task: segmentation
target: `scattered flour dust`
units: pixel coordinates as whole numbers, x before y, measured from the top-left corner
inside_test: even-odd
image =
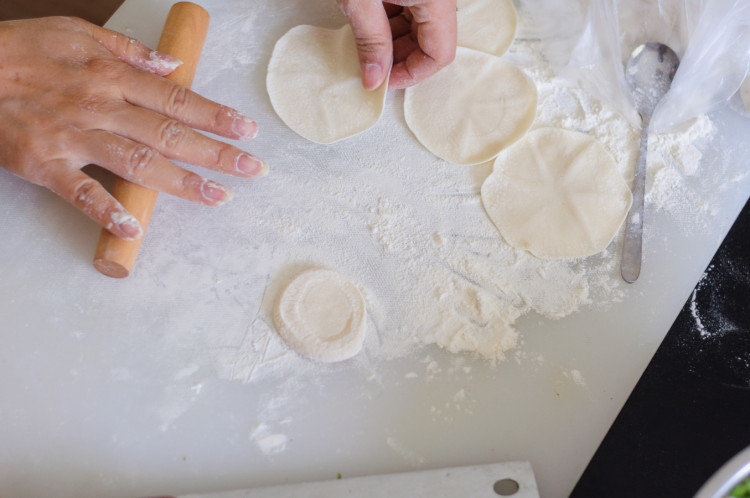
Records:
[[[624,298],[624,288],[618,273],[621,233],[604,252],[581,260],[543,260],[507,245],[483,211],[479,189],[493,167],[491,163],[470,167],[448,164],[422,149],[403,124],[403,96],[398,92],[390,92],[384,117],[368,134],[328,147],[297,140],[282,146],[274,164],[294,164],[293,172],[278,167],[264,181],[264,189],[253,194],[258,205],[266,205],[263,215],[243,222],[243,230],[257,238],[252,250],[257,263],[257,283],[251,291],[264,294],[263,302],[243,335],[215,348],[215,361],[223,377],[251,382],[264,372],[308,371],[316,367],[287,350],[275,333],[270,317],[274,301],[284,284],[309,267],[327,267],[343,273],[359,286],[367,302],[368,334],[362,355],[369,361],[402,357],[430,343],[454,353],[470,353],[491,361],[502,360],[521,343],[515,322],[528,313],[555,320],[591,307],[603,308]],[[639,132],[612,109],[573,84],[556,76],[544,59],[540,42],[519,35],[506,57],[524,69],[536,84],[540,98],[534,127],[559,127],[589,134],[610,150],[623,177],[630,185],[637,157]],[[713,138],[714,128],[709,118],[702,115],[681,132],[651,138],[646,207],[693,220],[696,227],[710,222],[712,210],[701,202],[699,189],[689,183],[702,161],[701,148]],[[267,452],[283,445],[283,441],[263,431],[252,437]],[[205,58],[221,60],[221,47],[209,47]],[[574,382],[584,384],[581,375],[572,372]],[[240,29],[252,24],[250,19]]]
[[[418,454],[393,437],[389,436],[386,439],[386,444],[405,461],[414,467],[418,467],[424,464],[426,460],[424,457]]]
[[[264,423],[260,423],[250,435],[250,437],[256,444],[263,454],[268,455],[279,453],[284,451],[289,441],[289,437],[285,434],[281,433],[273,433],[270,427]]]

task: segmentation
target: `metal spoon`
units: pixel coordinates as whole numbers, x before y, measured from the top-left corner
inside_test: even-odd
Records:
[[[624,280],[629,283],[636,282],[641,270],[642,248],[643,212],[646,177],[647,151],[649,126],[654,110],[659,102],[669,89],[679,64],[679,59],[675,52],[666,45],[658,43],[647,43],[637,47],[631,54],[626,64],[625,77],[637,110],[642,120],[640,151],[633,184],[633,203],[626,220],[625,235],[621,265],[621,273]]]

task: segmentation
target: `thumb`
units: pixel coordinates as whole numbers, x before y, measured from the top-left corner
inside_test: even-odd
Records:
[[[338,0],[342,11],[349,21],[351,25],[357,48],[362,74],[362,82],[365,89],[370,90],[380,87],[386,78],[392,64],[393,50],[391,30],[387,15],[381,0]]]
[[[176,69],[182,62],[168,54],[152,50],[140,42],[123,34],[104,28],[95,25],[82,20],[73,18],[71,20],[107,49],[110,53],[132,66],[164,77]]]

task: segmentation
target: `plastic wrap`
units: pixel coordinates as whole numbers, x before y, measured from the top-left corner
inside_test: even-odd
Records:
[[[550,61],[563,75],[573,78],[594,95],[612,105],[636,125],[640,122],[631,100],[624,76],[624,64],[632,50],[640,44],[650,41],[665,43],[679,54],[681,63],[671,89],[657,109],[651,122],[655,131],[665,131],[701,114],[712,111],[728,102],[738,91],[750,68],[750,3],[746,0],[595,0],[576,2],[557,0],[528,0],[524,5],[533,21],[533,30],[545,45],[545,51]]]

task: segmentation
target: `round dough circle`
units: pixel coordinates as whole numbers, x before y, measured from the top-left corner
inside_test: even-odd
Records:
[[[515,36],[517,25],[517,16],[516,11],[511,0],[457,0],[457,40],[459,46],[477,50],[498,56],[502,56],[511,45]]]
[[[522,71],[510,63],[492,55],[465,48],[459,46],[454,62],[431,77],[405,90],[405,116],[408,126],[420,142],[429,150],[443,159],[460,164],[479,164],[490,160],[502,150],[520,138],[532,124],[536,110],[537,94],[535,84]]]
[[[303,356],[322,361],[329,362],[341,361],[352,357],[360,351],[364,342],[366,309],[363,298],[355,286],[342,275],[334,271],[322,269],[307,270],[294,279],[281,294],[274,312],[274,320],[279,334],[287,345]]]
[[[266,83],[272,106],[284,123],[301,136],[317,143],[328,144],[357,134],[373,126],[381,116],[384,106],[387,84],[373,91],[367,91],[362,87],[360,66],[353,34],[349,25],[333,30],[306,25],[302,25],[291,29],[276,42],[269,64]]]
[[[625,219],[632,201],[631,191],[618,171],[613,157],[599,142],[584,134],[560,129],[546,128],[533,131],[498,157],[494,164],[494,170],[481,187],[481,195],[484,206],[489,216],[509,244],[543,258],[575,258],[588,256],[604,250],[614,237]]]

